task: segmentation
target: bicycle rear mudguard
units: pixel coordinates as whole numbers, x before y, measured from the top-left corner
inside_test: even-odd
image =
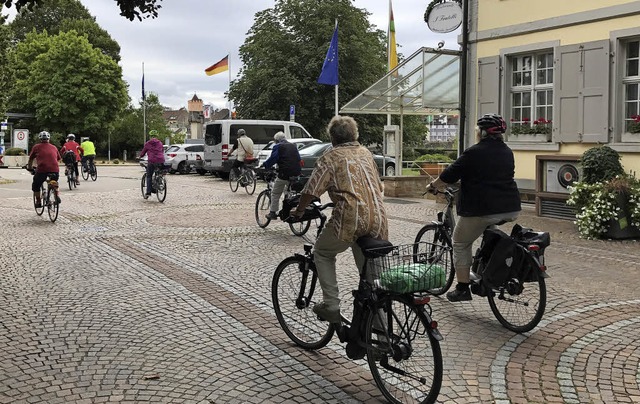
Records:
[[[441,342],[444,338],[437,328],[437,322],[434,322],[429,312],[425,309],[424,305],[420,306],[419,307],[419,308],[425,316],[427,320],[427,330],[432,337]],[[435,327],[433,326],[435,323]]]

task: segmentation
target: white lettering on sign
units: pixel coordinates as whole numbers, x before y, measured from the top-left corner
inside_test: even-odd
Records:
[[[433,7],[427,17],[427,24],[431,31],[438,33],[446,33],[454,31],[461,25],[463,16],[462,9],[457,1],[441,3]]]

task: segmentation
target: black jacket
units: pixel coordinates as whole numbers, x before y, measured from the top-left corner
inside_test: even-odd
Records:
[[[450,184],[461,181],[461,189],[457,204],[457,212],[459,216],[482,216],[500,213],[515,212],[521,210],[519,191],[514,180],[515,163],[513,154],[510,148],[501,140],[486,138],[464,151],[455,162],[444,170],[440,175],[440,179],[446,183]]]
[[[278,178],[286,180],[290,180],[290,177],[299,176],[301,173],[300,156],[296,145],[286,141],[284,141],[277,144],[273,147],[271,155],[263,164],[265,168],[269,168],[275,164],[278,164]]]

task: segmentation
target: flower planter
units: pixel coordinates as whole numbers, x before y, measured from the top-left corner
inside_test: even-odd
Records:
[[[618,194],[616,197],[616,202],[621,209],[619,210],[618,218],[609,220],[607,231],[603,235],[604,238],[615,239],[633,239],[640,238],[640,229],[631,224],[632,220],[630,213],[627,208],[627,200],[628,196],[624,194]]]
[[[421,162],[420,165],[420,175],[429,175],[433,177],[437,177],[450,163],[433,162]]]
[[[5,166],[10,167],[21,167],[27,164],[29,156],[11,156],[3,155],[2,157],[2,161]]]

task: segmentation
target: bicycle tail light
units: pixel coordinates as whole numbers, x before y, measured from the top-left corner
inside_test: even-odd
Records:
[[[422,305],[427,304],[430,302],[430,296],[415,296],[414,299],[414,304],[418,305]]]

